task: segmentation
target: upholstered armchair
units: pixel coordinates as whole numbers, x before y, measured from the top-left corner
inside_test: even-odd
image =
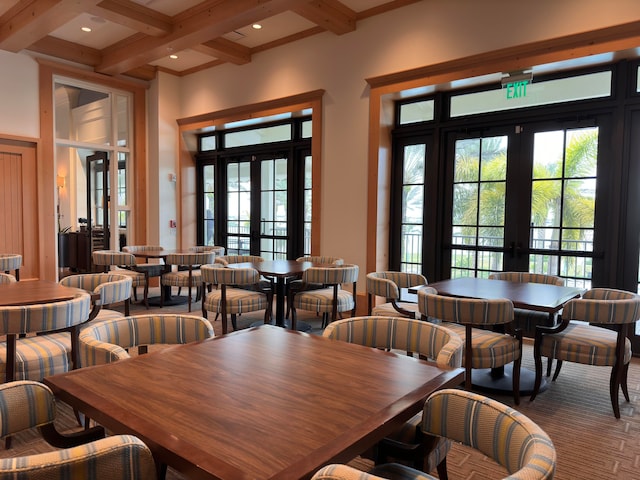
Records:
[[[458,389],[445,389],[436,392],[427,399],[423,412],[422,431],[427,434],[444,437],[472,448],[492,459],[505,468],[508,475],[504,480],[551,480],[555,474],[557,455],[553,443],[547,434],[528,417],[514,409],[497,401],[484,396]],[[391,463],[376,466],[367,474],[345,465],[329,465],[320,469],[311,480],[379,480],[383,479],[410,480],[437,480],[424,472],[403,465]]]
[[[534,345],[534,354],[536,369],[536,379],[531,399],[534,400],[540,388],[542,375],[542,357],[558,360],[552,381],[557,380],[563,361],[598,366],[612,366],[609,385],[611,401],[615,417],[620,419],[619,392],[620,388],[627,402],[630,401],[627,383],[627,375],[632,352],[629,338],[630,330],[640,318],[640,296],[631,292],[606,288],[595,288],[585,292],[581,298],[569,301],[563,308],[562,321],[557,327],[538,327]]]
[[[18,282],[20,279],[19,271],[22,265],[22,255],[18,254],[0,254],[0,271],[9,274],[13,270],[15,278]]]
[[[214,263],[217,254],[212,250],[207,251],[183,253],[176,253],[167,255],[166,262],[167,265],[176,266],[176,269],[164,273],[161,278],[161,285],[171,287],[186,287],[188,291],[188,309],[191,313],[192,295],[192,289],[195,288],[199,293],[202,285],[200,266]],[[162,293],[160,306],[164,306],[164,289],[161,289]],[[197,298],[200,298],[201,294],[197,294]]]
[[[421,358],[426,360],[435,361],[439,367],[461,367],[464,342],[457,334],[439,325],[419,320],[401,317],[365,316],[338,320],[329,324],[322,333],[325,337]],[[421,429],[422,413],[416,415],[401,428],[378,444],[377,448],[376,462],[380,463],[392,458],[396,461],[410,461],[413,466],[428,473],[437,467],[439,479],[447,479],[446,456],[451,447],[451,442],[444,438],[423,434]]]
[[[92,260],[94,265],[103,267],[105,274],[110,272],[129,276],[132,280],[133,298],[137,300],[137,287],[143,287],[143,300],[147,309],[149,308],[148,301],[148,293],[150,273],[150,269],[143,267],[139,268],[135,257],[132,253],[106,250],[101,250],[92,252]],[[115,270],[110,270],[112,266]],[[165,268],[161,264],[160,267]]]
[[[132,278],[126,275],[97,273],[95,274],[81,274],[71,275],[63,278],[58,282],[62,285],[82,289],[88,292],[99,294],[100,298],[93,304],[101,307],[94,319],[101,320],[129,315],[130,305],[130,299],[132,288]],[[120,312],[102,307],[120,303],[124,303],[124,315]]]
[[[32,428],[38,428],[45,440],[53,446],[62,449],[49,452],[19,457],[0,459],[0,480],[28,479],[30,480],[85,479],[134,480],[153,480],[157,478],[156,466],[151,452],[142,441],[132,435],[117,435],[104,438],[104,428],[97,427],[72,434],[62,434],[57,431],[54,424],[56,417],[56,405],[53,393],[45,384],[32,381],[16,381],[0,385],[0,436],[4,438]]]
[[[171,314],[141,315],[118,318],[96,323],[91,323],[81,330],[79,337],[79,348],[80,364],[84,367],[109,363],[130,357],[128,349],[137,347],[141,353],[145,352],[147,346],[157,344],[184,344],[213,337],[215,332],[209,321],[199,316]]]
[[[427,285],[427,278],[420,274],[403,272],[386,271],[368,273],[366,281],[368,302],[368,311],[369,315],[395,316],[399,315],[411,318],[419,317],[419,311],[417,302],[411,302],[405,301],[401,298],[402,290],[414,287]],[[384,297],[386,303],[380,304],[376,304],[376,297]]]
[[[27,380],[41,381],[45,377],[65,372],[77,366],[77,340],[80,326],[89,320],[92,304],[90,294],[78,294],[74,299],[44,304],[0,307],[0,335],[6,335],[6,340],[0,343],[0,381]]]

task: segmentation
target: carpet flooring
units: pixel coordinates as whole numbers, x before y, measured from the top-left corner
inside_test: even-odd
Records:
[[[560,480],[593,479],[606,480],[640,480],[640,358],[633,358],[629,373],[629,391],[631,400],[628,404],[620,393],[621,419],[615,419],[610,403],[608,384],[610,367],[595,367],[565,363],[557,382],[551,382],[547,390],[539,394],[535,401],[530,402],[528,397],[523,397],[517,409],[527,415],[548,433],[556,446],[558,460],[555,479]],[[491,460],[464,447],[455,446],[447,459],[450,479],[471,479],[475,480],[503,478],[507,473]],[[38,435],[36,431],[28,431],[14,436],[12,449],[0,451],[0,458],[28,455],[52,449]],[[70,408],[61,403],[57,424],[60,430],[67,431],[77,428]],[[320,333],[320,319],[312,315],[301,314],[300,318],[312,325],[312,333]],[[533,369],[532,346],[526,344],[523,356],[523,368]],[[239,329],[261,320],[259,315],[242,315],[239,320]],[[511,395],[486,394],[504,403],[514,406]],[[372,465],[369,461],[357,458],[349,463],[364,470]],[[188,478],[169,468],[166,480],[182,480]],[[163,308],[163,312],[186,312],[186,305]],[[137,304],[132,306],[131,314],[146,313],[144,307]],[[217,335],[221,334],[220,321],[212,322]],[[193,304],[193,314],[199,314],[200,302]]]

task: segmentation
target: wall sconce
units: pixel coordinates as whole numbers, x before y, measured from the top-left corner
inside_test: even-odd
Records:
[[[56,179],[56,184],[58,189],[61,188],[63,188],[65,185],[65,177],[61,175],[58,175]]]
[[[57,175],[56,180],[56,184],[58,192],[57,205],[57,213],[58,231],[60,232],[62,231],[61,222],[61,218],[62,216],[60,210],[60,189],[65,187],[65,177],[61,175]]]

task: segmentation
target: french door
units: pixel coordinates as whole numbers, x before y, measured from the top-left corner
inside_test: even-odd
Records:
[[[226,217],[224,221],[226,244],[228,254],[256,254],[268,259],[287,259],[289,244],[289,189],[290,161],[285,153],[274,154],[254,155],[229,159],[226,163]]]
[[[450,133],[447,138],[444,229],[446,236],[444,269],[449,269],[450,278],[469,276],[486,277],[490,272],[515,270],[559,275],[566,279],[567,285],[588,288],[591,284],[594,258],[602,254],[597,247],[596,222],[597,203],[604,201],[597,188],[600,128],[595,125],[513,125],[485,130],[477,133]]]

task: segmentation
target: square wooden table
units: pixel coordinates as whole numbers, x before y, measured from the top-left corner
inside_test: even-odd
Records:
[[[24,280],[19,282],[14,282],[0,285],[0,307],[9,306],[18,306],[31,305],[63,301],[72,299],[80,293],[90,293],[77,288],[65,286],[53,281],[45,280]],[[92,300],[100,299],[99,294],[92,294]]]
[[[142,439],[153,451],[156,459],[195,479],[287,479],[308,478],[323,465],[333,462],[347,462],[373,445],[422,409],[425,399],[437,389],[458,386],[464,379],[464,369],[442,369],[430,363],[362,346],[266,325],[190,344],[168,347],[164,350],[102,366],[84,368],[44,379],[58,397],[116,433],[131,433]]]

